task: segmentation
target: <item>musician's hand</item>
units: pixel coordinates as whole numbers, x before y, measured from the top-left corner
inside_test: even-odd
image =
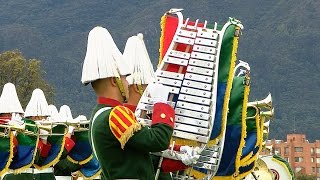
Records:
[[[167,103],[169,92],[169,88],[166,88],[168,87],[161,85],[163,84],[153,83],[155,84],[150,84],[147,88],[148,91],[150,96],[154,101],[154,103],[160,102],[165,103]]]
[[[43,141],[47,141],[47,140],[49,133],[48,131],[41,129],[40,130],[40,139],[45,140]]]
[[[15,126],[19,126],[23,124],[25,122],[22,121],[22,117],[18,114],[13,113],[10,122],[9,120],[9,124]]]
[[[193,152],[193,148],[189,146],[181,146],[180,148],[180,152],[182,152],[186,153],[191,156],[192,156]]]
[[[181,157],[181,161],[186,165],[190,165],[196,163],[200,156],[199,154],[197,155],[195,155],[191,156],[186,153],[184,154],[182,154]]]
[[[68,129],[68,134],[73,134],[75,127],[73,126],[69,126]]]
[[[199,158],[200,157],[201,149],[198,147],[192,148],[194,147],[186,146],[181,146],[180,148],[180,152],[184,152],[185,154],[181,156],[181,159],[184,164],[189,165],[196,162]]]
[[[75,127],[76,126],[70,125],[69,124],[68,130],[68,134],[73,134]],[[80,123],[80,121],[77,117],[76,119],[69,120],[66,122],[73,124],[74,124],[77,125],[75,124]]]
[[[197,155],[201,153],[201,149],[198,147],[183,146],[180,147],[180,152],[182,152],[186,153],[190,156]]]

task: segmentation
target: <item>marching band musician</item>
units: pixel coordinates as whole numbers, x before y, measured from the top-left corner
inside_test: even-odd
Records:
[[[103,176],[107,179],[133,179],[150,180],[155,178],[155,174],[149,152],[157,152],[167,149],[172,135],[175,115],[174,111],[166,102],[169,92],[161,86],[155,86],[156,92],[150,92],[151,96],[158,99],[154,106],[151,128],[145,127],[138,123],[134,114],[130,109],[123,106],[122,104],[128,97],[128,83],[125,77],[130,74],[128,66],[117,47],[107,29],[100,27],[95,27],[89,32],[87,51],[83,66],[82,76],[81,80],[83,84],[91,84],[98,98],[98,103],[93,112],[90,124],[89,135],[93,151],[101,166]]]
[[[143,36],[140,32],[137,36],[130,37],[128,40],[123,54],[126,59],[130,60],[133,71],[131,75],[127,77],[129,85],[129,96],[128,103],[124,105],[130,108],[134,112],[139,101],[148,84],[155,82],[155,76],[153,68],[145,45],[143,40]],[[182,156],[182,163],[181,161],[164,158],[161,165],[161,173],[157,180],[172,179],[172,178],[169,172],[184,170],[192,163],[196,161],[198,156],[187,153],[193,151],[192,147],[186,146],[174,146],[173,150],[185,152]],[[156,172],[159,162],[159,156],[151,156],[154,162],[155,170]]]
[[[69,125],[68,133],[65,135],[66,141],[67,143],[67,140],[73,143],[67,144],[66,144],[65,149],[62,154],[60,158],[60,160],[54,167],[54,173],[56,177],[57,180],[61,180],[68,179],[68,180],[72,179],[72,173],[79,170],[81,165],[70,162],[67,158],[67,156],[72,149],[75,145],[75,141],[72,138],[72,137],[75,127],[71,125]],[[60,108],[59,113],[56,108],[56,111],[58,119],[54,121],[59,122],[68,122],[73,121],[73,117],[69,106],[63,104]],[[66,147],[67,145],[68,147],[67,149]]]
[[[4,85],[0,99],[0,124],[7,125],[13,125],[17,123],[13,121],[20,121],[21,117],[21,116],[24,112],[17,95],[15,85],[11,83],[8,83]],[[14,154],[17,150],[16,145],[17,147],[17,139],[14,135],[13,137],[13,149],[12,147],[13,152],[7,152],[1,153],[1,158],[0,160],[1,164],[4,164],[1,170],[0,171],[0,179],[3,179],[4,175],[2,175],[9,172],[8,168],[9,168],[10,163],[11,159],[10,156],[14,155]],[[10,137],[4,138],[6,137],[2,137],[0,142],[2,145],[2,149],[4,149],[6,145],[7,144],[6,150],[10,150],[11,142],[7,143],[8,141],[10,141]],[[3,127],[3,131],[5,131],[4,129]],[[4,133],[6,132],[1,132]]]

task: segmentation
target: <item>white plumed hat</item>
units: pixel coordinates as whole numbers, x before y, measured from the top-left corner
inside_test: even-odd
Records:
[[[62,118],[62,120],[68,121],[73,120],[73,118],[70,107],[67,105],[63,105],[62,107],[61,105],[59,112],[60,118]]]
[[[132,69],[132,74],[126,78],[129,84],[129,85],[134,84],[147,84],[151,83],[155,81],[155,75],[154,70],[147,51],[143,38],[143,34],[139,33],[137,36],[133,36],[128,39],[123,54],[124,58],[128,60]]]
[[[82,72],[82,76],[81,80],[83,84],[87,84],[93,81],[100,79],[111,77],[118,77],[121,75],[127,75],[131,74],[130,70],[121,53],[117,47],[112,37],[107,29],[98,26],[92,29],[89,33],[88,37],[88,41],[86,55],[84,60]]]
[[[74,119],[77,119],[75,120],[83,121],[87,121],[87,120],[86,116],[82,115],[80,115]]]
[[[48,105],[47,101],[43,92],[41,89],[35,89],[32,94],[31,98],[25,110],[25,112],[24,117],[39,116],[49,116],[49,112]]]
[[[4,85],[0,99],[0,113],[24,113],[23,109],[18,98],[16,91],[15,85],[11,83],[8,83]]]
[[[49,119],[53,121],[59,121],[61,119],[58,111],[55,105],[51,104],[48,106],[49,116],[50,116]]]

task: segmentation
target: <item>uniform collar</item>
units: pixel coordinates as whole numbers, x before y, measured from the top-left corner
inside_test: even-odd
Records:
[[[98,97],[97,102],[99,104],[103,104],[108,106],[113,107],[120,105],[122,105],[122,103],[116,100],[109,98],[102,97]]]
[[[138,107],[136,105],[126,104],[128,103],[124,104],[123,105],[128,108],[132,111],[135,112],[136,108]]]

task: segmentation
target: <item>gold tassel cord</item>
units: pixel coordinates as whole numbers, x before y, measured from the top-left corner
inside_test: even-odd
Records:
[[[89,180],[96,179],[101,173],[102,172],[101,169],[99,171],[90,177],[86,177],[81,171],[78,171],[79,175],[80,176],[84,178],[82,179]]]
[[[242,125],[241,133],[240,142],[236,157],[235,168],[235,176],[238,175],[239,175],[239,169],[241,165],[241,162],[242,150],[245,145],[245,139],[247,135],[246,132],[247,125],[246,127],[247,108],[248,98],[250,91],[250,87],[249,85],[245,85],[244,94],[242,109],[242,114],[241,127]]]
[[[9,170],[9,167],[12,161],[13,155],[13,151],[14,145],[13,140],[14,136],[12,131],[10,129],[9,131],[9,155],[8,160],[3,170],[1,171],[0,172],[0,177],[6,172]]]

